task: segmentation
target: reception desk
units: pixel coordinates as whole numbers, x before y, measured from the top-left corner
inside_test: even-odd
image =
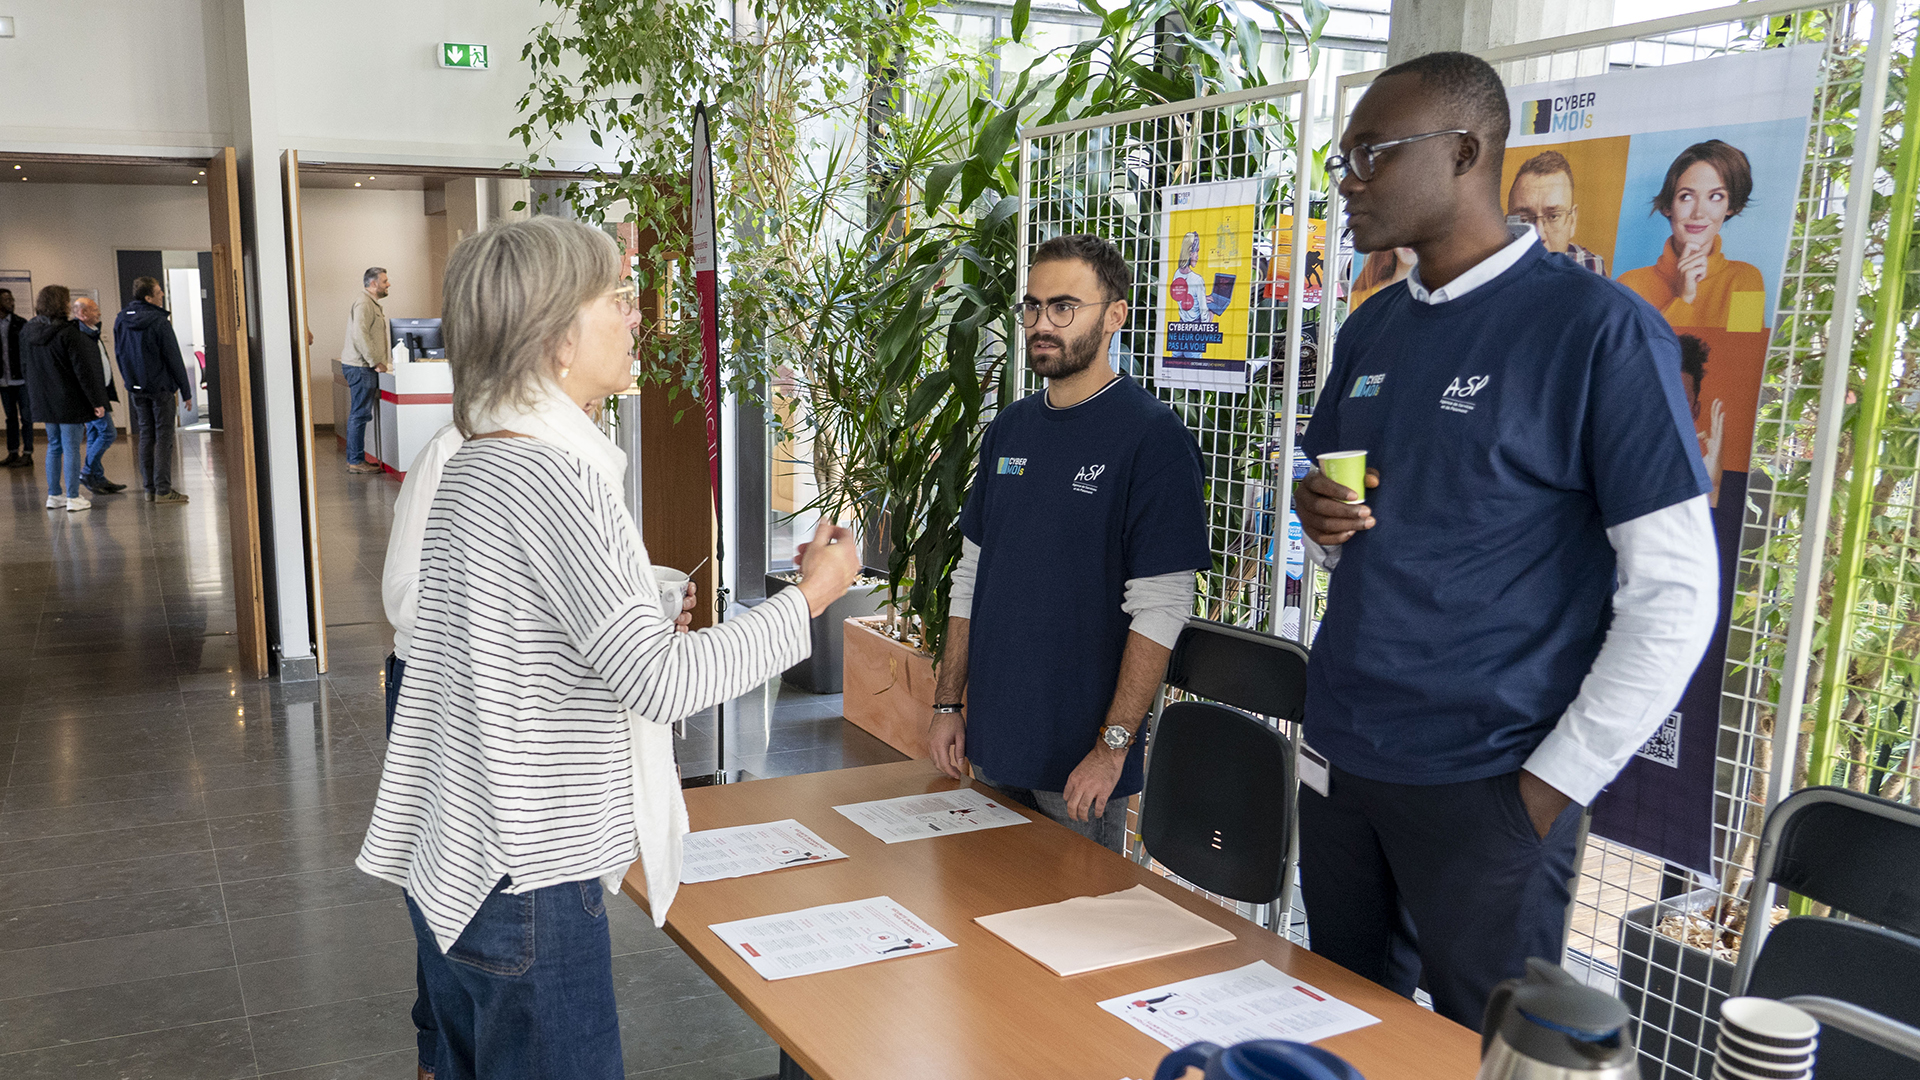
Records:
[[[380,465],[394,476],[403,476],[418,453],[439,429],[452,420],[452,383],[449,365],[443,361],[421,361],[399,365],[378,375],[380,394],[374,416],[367,425],[365,453],[368,461]],[[333,361],[336,434],[343,448],[350,400],[339,360]]]

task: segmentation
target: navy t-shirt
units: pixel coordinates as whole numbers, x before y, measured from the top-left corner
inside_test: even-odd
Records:
[[[964,535],[982,548],[971,609],[966,754],[989,778],[1013,786],[1057,793],[1095,745],[1114,695],[1131,619],[1121,608],[1126,580],[1208,568],[1211,564],[1198,446],[1176,413],[1123,375],[1084,402],[1064,410],[1049,407],[1041,391],[1003,409],[983,436],[976,476],[960,521]],[[1143,741],[1136,741],[1114,793],[1123,797],[1140,791]]]
[[[1382,782],[1444,785],[1515,771],[1554,727],[1592,665],[1610,620],[1617,562],[1604,530],[1710,491],[1681,384],[1677,338],[1659,314],[1631,291],[1535,245],[1512,268],[1461,298],[1432,306],[1414,300],[1403,282],[1376,293],[1341,327],[1334,365],[1302,443],[1308,455],[1364,449],[1381,482],[1367,497],[1377,524],[1343,544],[1309,666],[1305,723],[1307,740],[1344,771]]]

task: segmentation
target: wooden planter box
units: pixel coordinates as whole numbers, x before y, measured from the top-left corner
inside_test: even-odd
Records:
[[[906,646],[874,628],[882,619],[847,618],[843,623],[843,714],[846,719],[910,757],[923,760],[929,757],[928,735],[936,696],[932,656]]]

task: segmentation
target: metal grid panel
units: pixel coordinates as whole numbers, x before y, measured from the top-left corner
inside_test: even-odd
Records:
[[[1163,189],[1177,185],[1228,180],[1259,180],[1257,235],[1243,240],[1254,244],[1256,278],[1264,281],[1280,214],[1291,214],[1300,161],[1295,149],[1306,84],[1297,82],[1208,99],[1203,107],[1147,109],[1091,124],[1054,125],[1025,132],[1022,159],[1025,187],[1022,272],[1032,247],[1056,235],[1085,232],[1105,236],[1118,246],[1134,270],[1128,324],[1116,337],[1116,365],[1175,408],[1199,441],[1208,479],[1206,495],[1215,565],[1203,578],[1199,615],[1233,624],[1268,629],[1278,626],[1275,586],[1275,519],[1284,520],[1287,474],[1283,464],[1294,437],[1284,400],[1287,377],[1299,360],[1298,336],[1285,331],[1300,322],[1300,305],[1269,300],[1254,282],[1250,356],[1265,359],[1242,394],[1160,387],[1153,358],[1164,254],[1158,233]],[[1041,384],[1022,368],[1021,379],[1029,393]],[[1305,244],[1294,244],[1298,259],[1305,259]]]
[[[1826,46],[1774,335],[1767,358],[1723,689],[1715,819],[1716,879],[1711,880],[1595,836],[1586,845],[1569,914],[1567,968],[1635,1005],[1647,1078],[1705,1076],[1710,1068],[1713,1020],[1730,984],[1737,938],[1716,927],[1712,915],[1732,911],[1735,926],[1742,924],[1750,869],[1766,809],[1805,780],[1790,773],[1804,708],[1811,698],[1807,663],[1820,611],[1817,588],[1825,556],[1848,365],[1826,365],[1826,342],[1852,338],[1866,236],[1858,195],[1871,187],[1854,182],[1873,159],[1844,153],[1843,128],[1818,123],[1818,112],[1850,99],[1860,102],[1853,123],[1864,145],[1879,137],[1894,9],[1860,4],[1813,6],[1776,0],[1488,52],[1509,85],[1690,61],[1771,46],[1821,42]],[[1889,678],[1887,703],[1874,716],[1894,718],[1895,728],[1876,743],[1906,753],[1894,770],[1912,776],[1912,685]],[[1905,478],[1887,483],[1883,512],[1914,514],[1912,405],[1905,411],[1905,456],[1888,458]],[[1911,631],[1915,554],[1909,541],[1886,581],[1909,589],[1905,607],[1890,603],[1885,614]],[[1337,112],[1343,123],[1371,75],[1342,77]],[[1322,318],[1322,355],[1330,355],[1337,315]],[[1901,19],[1900,49],[1912,53],[1911,15]],[[1344,268],[1329,249],[1328,265]]]

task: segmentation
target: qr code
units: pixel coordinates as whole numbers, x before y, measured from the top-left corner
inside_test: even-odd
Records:
[[[1670,712],[1655,732],[1640,749],[1636,751],[1636,756],[1676,769],[1679,763],[1680,746],[1681,712]]]

